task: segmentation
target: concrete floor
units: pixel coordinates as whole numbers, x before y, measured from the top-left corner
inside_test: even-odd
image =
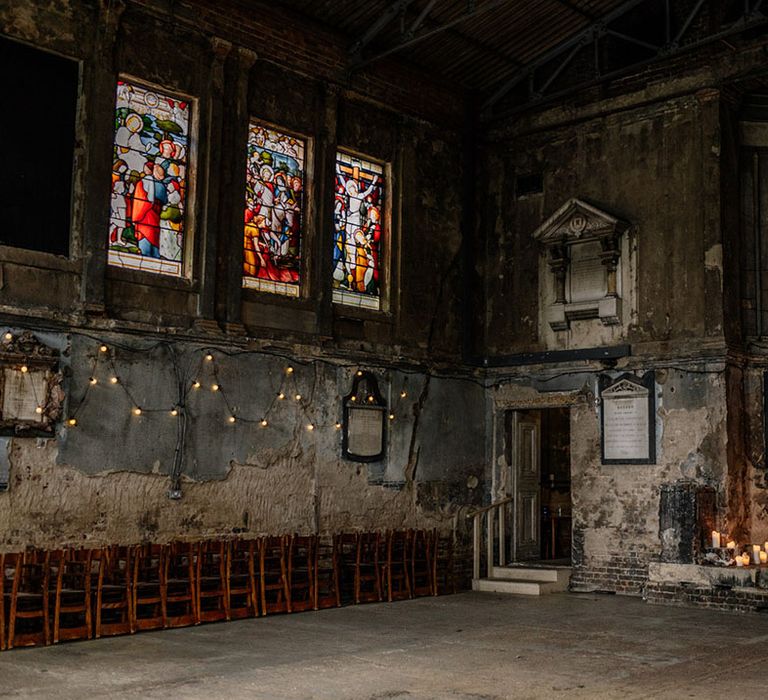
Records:
[[[0,653],[0,697],[67,698],[280,699],[316,698],[326,700],[494,700],[502,698],[763,698],[768,697],[768,617],[650,606],[637,599],[595,595],[555,594],[536,599],[476,593],[280,616]]]

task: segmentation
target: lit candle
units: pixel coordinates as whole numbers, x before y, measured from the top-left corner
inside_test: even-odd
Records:
[[[744,566],[745,566],[749,565],[750,561],[749,555],[745,552],[742,556],[742,561]]]
[[[760,559],[761,549],[760,545],[753,545],[752,550],[752,560],[754,564],[760,564]]]
[[[736,566],[738,567],[742,567],[744,564],[741,556],[737,556],[735,559]]]
[[[765,564],[768,563],[768,553],[764,551],[761,551],[759,555],[761,564]]]
[[[727,549],[734,550],[736,549],[736,545],[734,541],[728,541],[726,545]]]
[[[713,530],[712,533],[712,548],[720,548],[721,544],[720,543],[720,533],[717,531]]]

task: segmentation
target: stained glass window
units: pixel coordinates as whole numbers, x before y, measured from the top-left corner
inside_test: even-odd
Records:
[[[185,216],[190,114],[190,102],[132,83],[119,80],[117,87],[108,260],[113,266],[182,277],[185,237]]]
[[[305,172],[305,143],[302,139],[256,123],[250,123],[247,150],[247,171],[245,213],[243,287],[298,297],[300,285],[300,261]]]
[[[336,164],[334,219],[335,224],[333,256],[333,302],[371,309],[380,309],[381,279],[381,253],[385,189],[383,165],[342,152],[337,152]]]

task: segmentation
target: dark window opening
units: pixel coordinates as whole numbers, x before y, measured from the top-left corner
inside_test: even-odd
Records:
[[[515,183],[515,190],[517,198],[535,194],[541,194],[543,191],[543,176],[540,172],[533,174],[529,174],[517,177]]]
[[[77,63],[0,37],[0,88],[3,94],[3,107],[0,111],[0,132],[3,136],[3,166],[0,170],[0,244],[65,256],[69,254],[72,179],[79,70]]]

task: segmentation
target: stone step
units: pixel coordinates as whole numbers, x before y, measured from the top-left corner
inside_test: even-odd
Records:
[[[559,590],[557,582],[543,582],[523,580],[487,578],[474,580],[472,585],[474,590],[484,592],[490,592],[533,596],[537,596]]]
[[[495,579],[516,580],[524,580],[543,583],[554,583],[561,587],[559,590],[566,590],[571,577],[571,567],[548,567],[511,565],[502,567],[497,566],[493,567],[491,577]]]

